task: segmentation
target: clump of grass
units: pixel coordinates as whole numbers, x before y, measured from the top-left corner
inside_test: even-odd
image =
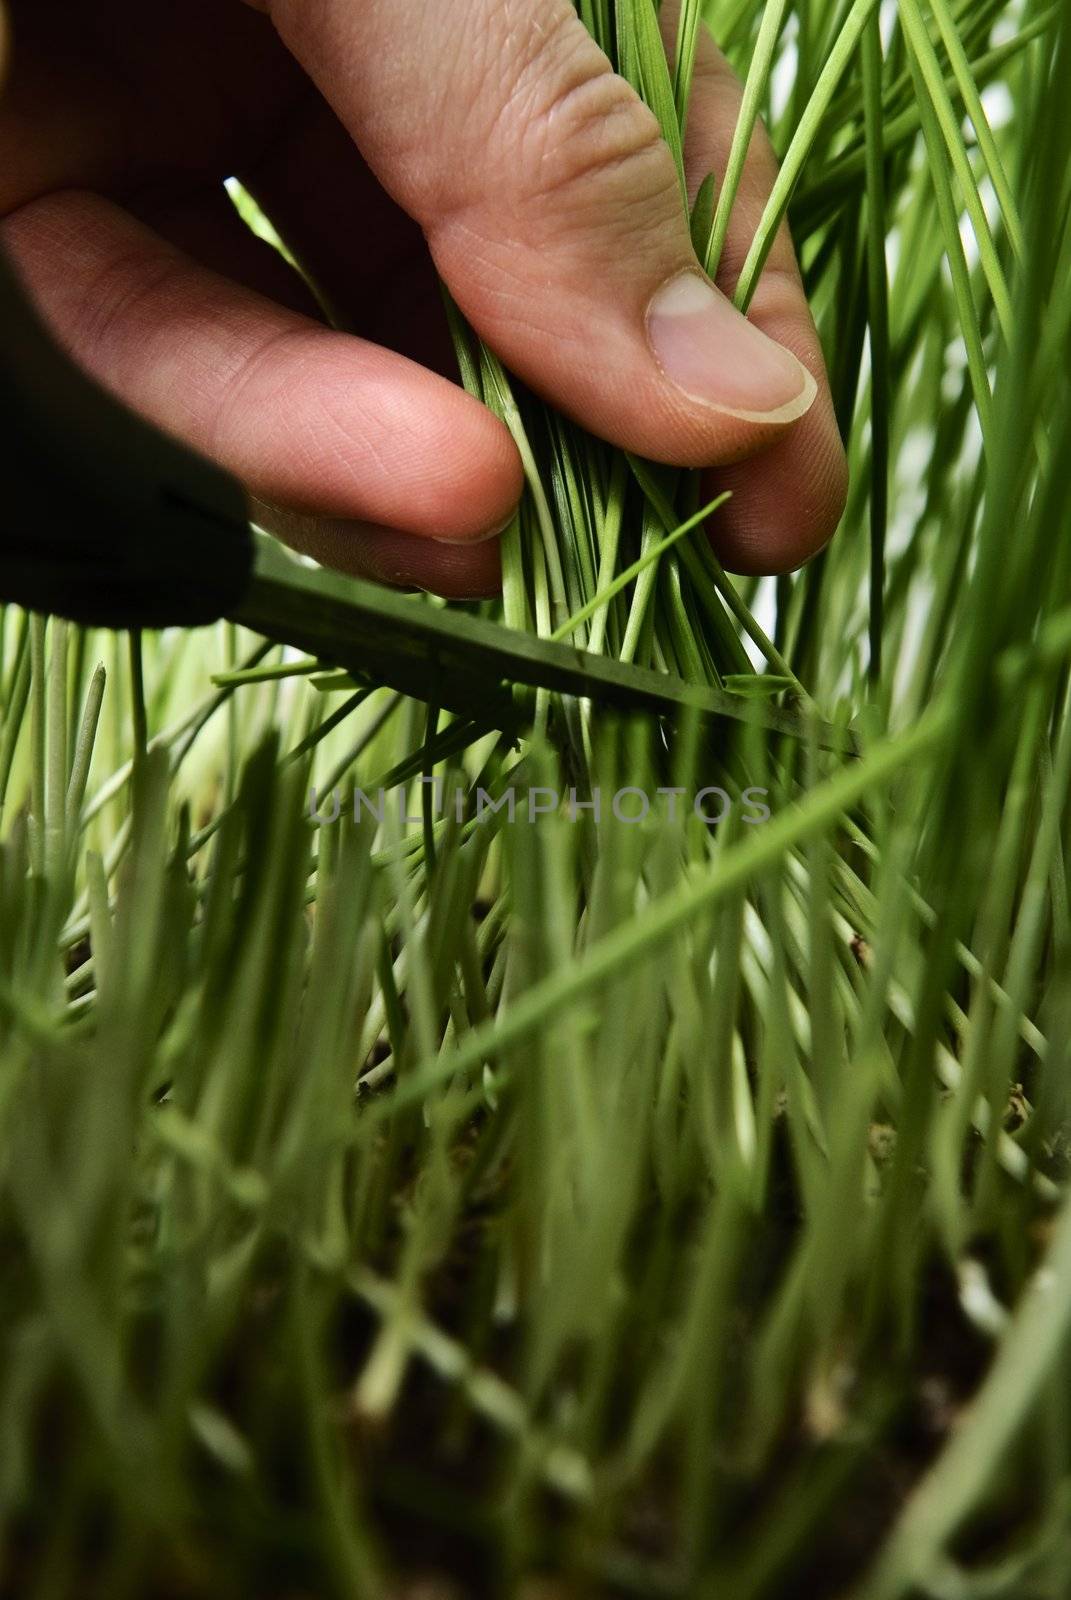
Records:
[[[445,1592],[729,1596],[1059,1596],[1068,1556],[1068,1039],[1071,1035],[1071,918],[1064,856],[1071,771],[1067,512],[1071,409],[1065,358],[1071,332],[1071,39],[1061,7],[909,0],[879,23],[875,5],[727,1],[707,9],[749,85],[745,118],[769,103],[785,170],[744,273],[743,303],[786,206],[826,345],[854,478],[843,534],[806,572],[773,584],[731,586],[700,535],[675,533],[700,510],[695,479],[621,457],[535,404],[457,324],[465,380],[511,425],[526,460],[530,491],[507,541],[503,616],[514,627],[803,708],[803,737],[740,721],[619,722],[545,693],[519,741],[296,659],[240,631],[117,640],[6,611],[0,621],[0,1269],[0,1589],[21,1596],[405,1595],[430,1578]],[[666,64],[649,0],[581,0],[580,14],[680,142],[698,4],[685,4],[677,57]],[[716,261],[738,162],[698,215]],[[858,731],[855,759],[806,734],[815,710]],[[645,823],[621,822],[611,801],[627,789],[661,797]],[[771,820],[749,821],[743,790],[764,790]]]

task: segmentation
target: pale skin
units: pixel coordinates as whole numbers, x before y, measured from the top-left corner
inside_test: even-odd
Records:
[[[802,564],[830,539],[845,505],[846,471],[821,351],[786,229],[779,236],[745,323],[728,301],[777,168],[766,135],[757,132],[714,293],[691,250],[674,163],[653,118],[588,37],[567,0],[100,0],[91,6],[52,0],[10,0],[0,51],[8,59],[0,112],[0,238],[58,338],[81,365],[135,409],[220,462],[245,484],[260,522],[334,567],[459,598],[494,593],[499,583],[499,538],[523,491],[520,461],[505,427],[458,386],[435,275],[438,271],[474,328],[533,389],[602,438],[658,461],[706,469],[710,494],[734,492],[710,531],[720,557],[736,572],[782,572]],[[703,37],[685,161],[692,196],[708,171],[724,169],[742,91],[712,40]],[[247,184],[301,263],[308,282],[243,227],[220,185],[231,174]]]

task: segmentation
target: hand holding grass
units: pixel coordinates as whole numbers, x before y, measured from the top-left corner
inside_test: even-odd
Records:
[[[786,230],[780,234],[745,320],[704,276],[691,246],[677,168],[652,116],[591,40],[566,0],[274,0],[269,19],[228,0],[109,0],[93,8],[14,0],[14,65],[0,111],[1,235],[60,338],[84,365],[134,407],[220,461],[247,484],[261,522],[335,566],[459,596],[494,591],[499,577],[496,539],[522,491],[520,461],[504,427],[454,383],[435,270],[481,337],[538,393],[605,440],[657,461],[711,469],[708,497],[734,491],[717,524],[718,554],[737,571],[778,571],[802,562],[830,537],[843,507],[845,468],[820,350]],[[685,162],[690,199],[708,172],[725,171],[741,90],[712,41],[701,39]],[[719,289],[731,292],[777,169],[762,132],[754,138],[719,267]],[[300,263],[307,281],[245,229],[220,186],[233,173],[251,190]]]

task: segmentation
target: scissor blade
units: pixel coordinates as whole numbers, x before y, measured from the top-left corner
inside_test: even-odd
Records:
[[[799,737],[817,736],[821,744],[851,753],[856,745],[851,733],[788,710],[579,650],[565,643],[545,641],[456,609],[448,611],[379,586],[301,565],[284,554],[274,541],[259,541],[253,582],[231,619],[265,636],[293,646],[351,672],[355,677],[392,687],[412,697],[493,725],[513,726],[520,712],[510,687],[520,685],[593,701],[609,707],[670,716],[689,709]]]

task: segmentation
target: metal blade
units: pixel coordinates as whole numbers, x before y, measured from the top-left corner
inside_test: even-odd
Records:
[[[349,671],[358,679],[390,686],[411,697],[494,726],[511,727],[525,716],[512,687],[520,685],[593,701],[608,707],[670,716],[689,709],[801,738],[817,737],[822,746],[853,754],[857,744],[851,732],[794,711],[588,653],[565,643],[551,643],[455,609],[447,611],[416,598],[295,562],[274,540],[259,538],[253,580],[241,604],[230,613],[233,621]]]

